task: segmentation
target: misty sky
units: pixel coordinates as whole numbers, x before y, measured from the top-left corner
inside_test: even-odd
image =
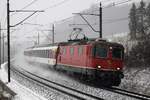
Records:
[[[10,0],[10,9],[13,10],[19,10],[25,7],[33,1],[35,1],[33,4],[22,10],[44,10],[44,12],[40,13],[38,13],[34,15],[30,18],[23,23],[26,23],[40,24],[44,25],[44,28],[42,29],[47,29],[50,27],[50,23],[64,19],[68,17],[73,16],[72,13],[76,13],[88,8],[93,4],[99,1],[97,0]],[[35,30],[37,30],[38,25],[20,25],[14,28],[16,29],[20,29],[12,33],[12,36],[16,38],[16,36],[18,41],[20,38],[20,41],[24,39],[21,38],[23,37],[27,34],[32,34],[29,32],[35,33]],[[6,28],[6,22],[7,24],[6,17],[6,0],[0,0],[0,20],[2,27],[2,28]],[[26,17],[30,15],[32,13],[11,13],[11,19],[10,17],[11,23],[11,25],[13,25],[19,22],[25,18]],[[5,33],[7,32],[5,31],[4,31]]]
[[[30,25],[24,24],[10,29],[18,29],[15,31],[11,31],[12,41],[16,42],[27,41],[25,40],[35,41],[34,37],[35,38],[37,38],[37,30],[51,29],[51,23],[53,23],[61,21],[63,19],[73,16],[72,12],[73,13],[77,13],[80,12],[89,8],[94,4],[99,4],[100,1],[101,1],[103,5],[108,5],[113,2],[119,2],[126,1],[128,0],[10,0],[10,10],[19,10],[23,8],[25,8],[22,10],[44,10],[44,12],[37,13],[23,23],[41,24],[39,25]],[[0,0],[0,22],[2,26],[2,28],[6,28],[6,1],[8,0]],[[21,21],[32,13],[23,13],[19,12],[21,13],[11,13],[11,18],[10,16],[11,24],[11,25],[15,25],[17,23]],[[26,6],[32,2],[33,2],[30,6],[26,7]],[[140,1],[138,0],[130,0],[133,1]],[[45,34],[48,32],[42,32]],[[2,31],[5,33],[6,33],[6,31]],[[39,26],[42,25],[44,26]],[[41,37],[42,39],[42,36]]]
[[[36,23],[46,24],[66,18],[72,16],[72,13],[77,12],[79,12],[90,7],[90,5],[97,2],[99,0],[10,0],[10,9],[13,10],[18,10],[23,8],[27,5],[31,3],[32,1],[36,1],[33,4],[23,10],[42,10],[46,11],[44,13],[40,13],[36,14],[28,20],[35,20]],[[2,25],[4,25],[6,16],[6,0],[0,0],[0,19],[2,23]],[[16,22],[20,21],[24,17],[29,15],[31,13],[17,13],[11,17],[11,23],[14,24]],[[39,16],[36,16],[37,15]]]
[[[85,10],[83,9],[88,9],[91,5],[97,3],[101,1],[103,4],[115,2],[119,1],[127,1],[125,0],[10,0],[10,9],[13,10],[19,10],[25,7],[26,7],[24,10],[42,10],[46,11],[44,13],[40,13],[36,14],[28,20],[31,22],[31,20],[37,23],[44,24],[52,23],[52,22],[61,20],[62,19],[72,16],[73,16],[72,13],[76,13]],[[6,1],[8,0],[0,0],[0,22],[2,23],[3,27],[5,27],[6,21]],[[18,22],[26,16],[27,16],[31,13],[16,13],[18,14],[10,13],[15,15],[11,16],[11,24],[16,24],[14,23]],[[31,3],[32,1],[33,3],[29,6],[27,7],[25,6]],[[131,0],[134,1],[139,1],[137,0]]]

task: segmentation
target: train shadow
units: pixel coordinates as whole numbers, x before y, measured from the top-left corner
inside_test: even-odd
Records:
[[[82,84],[90,86],[96,88],[102,88],[100,89],[107,87],[112,87],[109,85],[104,84],[106,83],[101,83],[101,82],[95,79],[93,80],[88,80],[90,79],[86,77],[88,76],[83,76],[79,74],[75,73],[68,72],[65,70],[56,69],[52,66],[51,66],[44,64],[29,62],[28,63],[35,66],[40,66],[46,69],[47,70],[51,71],[62,76],[68,77],[69,78]]]
[[[111,87],[113,87],[111,85],[107,85],[104,83],[100,83],[99,81],[95,80],[85,80],[87,79],[83,80],[79,78],[74,78],[75,80],[83,84],[87,85],[91,87],[98,88],[102,88],[100,89],[108,87],[106,88]]]
[[[82,84],[87,85],[91,87],[103,89],[104,88],[108,88],[113,86],[107,84],[104,82],[98,81],[100,80],[94,79],[90,80],[87,76],[83,76],[79,74],[75,73],[68,72],[65,70],[53,69],[55,68],[50,67],[48,68],[54,72],[69,78],[73,80]]]
[[[82,84],[87,85],[91,87],[103,89],[105,88],[109,88],[112,87],[112,86],[105,83],[106,82],[101,82],[95,79],[91,80],[85,76],[86,77],[79,76],[81,75],[73,74],[68,73],[70,74],[66,73],[68,72],[64,72],[62,73],[69,77],[78,82]]]

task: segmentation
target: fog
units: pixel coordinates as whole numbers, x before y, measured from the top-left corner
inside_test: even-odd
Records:
[[[37,0],[33,1],[27,0],[10,0],[10,9],[13,10],[23,9],[24,10],[41,10],[46,9],[44,10],[46,11],[37,13],[18,26],[11,28],[11,38],[10,37],[11,45],[11,49],[13,53],[21,51],[28,47],[34,46],[37,42],[39,39],[40,43],[38,44],[45,44],[52,43],[52,32],[46,30],[52,30],[52,24],[54,24],[55,28],[55,42],[67,41],[69,38],[70,33],[72,32],[73,28],[81,28],[83,29],[82,33],[83,33],[89,38],[95,38],[99,37],[99,33],[94,32],[80,16],[73,14],[74,13],[79,13],[77,12],[86,13],[90,13],[99,14],[99,2],[101,1],[102,2],[102,6],[106,6],[111,5],[115,2],[115,3],[122,2],[122,0],[69,0],[64,1],[48,0]],[[128,2],[117,6],[105,8],[103,10],[103,38],[108,38],[112,37],[116,34],[123,33],[127,33],[129,32],[128,23],[128,19],[120,21],[112,22],[110,21],[117,20],[123,18],[128,18],[128,14],[130,9],[133,2],[138,2],[141,0],[132,0]],[[16,13],[11,13],[10,22],[11,25],[14,25],[22,20],[31,14],[32,13],[24,12],[17,12],[19,13],[14,12]],[[0,17],[2,29],[5,29],[7,24],[6,25],[7,20],[6,15],[6,0],[1,0],[0,3]],[[89,22],[93,27],[95,30],[99,31],[99,17],[95,16],[84,16]],[[1,33],[3,33],[7,35],[6,30],[2,30]],[[5,36],[5,41],[6,47],[7,45],[7,40]],[[77,24],[86,24],[84,25],[75,25]],[[143,0],[148,2],[150,0]],[[33,4],[29,5],[29,4],[33,2]],[[38,36],[39,34],[39,38],[38,40]],[[2,45],[1,48],[2,50]]]

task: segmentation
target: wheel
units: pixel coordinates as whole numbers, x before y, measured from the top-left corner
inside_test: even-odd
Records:
[[[119,78],[117,78],[114,83],[114,86],[119,86],[121,82],[121,79]]]

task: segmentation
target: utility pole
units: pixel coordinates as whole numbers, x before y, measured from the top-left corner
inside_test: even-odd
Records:
[[[102,6],[100,1],[99,15],[99,35],[101,39],[102,37]]]
[[[5,53],[4,50],[4,44],[5,46],[4,42],[5,43],[4,39],[5,37],[3,32],[3,62],[3,64],[5,59],[4,58],[5,55],[4,54]]]
[[[37,42],[39,46],[40,43],[40,36],[38,31],[38,39]]]
[[[52,26],[52,44],[54,44],[54,23]]]
[[[7,60],[8,58],[8,82],[12,81],[10,79],[10,13],[9,4],[9,0],[7,0],[7,43],[8,41],[7,45],[8,47],[7,48],[8,56]]]
[[[75,13],[73,14],[77,14],[81,16],[81,17],[87,24],[94,32],[98,32],[99,34],[99,38],[102,38],[102,5],[100,1],[99,14],[95,14],[81,13]],[[91,16],[95,15],[93,16],[99,16],[99,31],[96,31],[93,27],[83,15],[93,15]]]
[[[10,27],[15,27],[19,25],[29,18],[33,15],[38,12],[45,12],[42,10],[18,10],[10,11],[9,4],[9,0],[7,0],[7,39],[8,45],[7,49],[9,50],[7,50],[8,54],[8,59],[7,57],[8,61],[8,82],[12,81],[10,79]],[[12,26],[10,24],[10,12],[33,12],[33,13],[18,23]]]
[[[1,22],[0,25],[0,69],[1,67],[1,38],[2,40],[1,33]]]

